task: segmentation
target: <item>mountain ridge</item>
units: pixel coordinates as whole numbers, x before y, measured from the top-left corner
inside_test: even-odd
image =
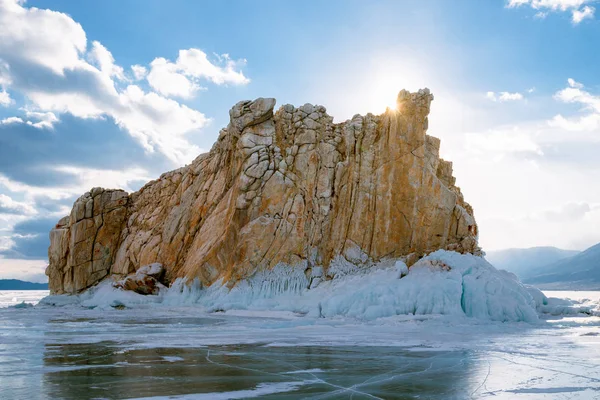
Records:
[[[528,248],[511,248],[492,251],[486,251],[486,259],[497,268],[506,270],[515,274],[520,278],[524,279],[534,274],[538,269],[562,259],[570,257],[580,253],[580,251],[562,249],[551,246],[537,246]]]
[[[0,290],[48,290],[48,283],[37,283],[19,280],[17,279],[0,279]]]
[[[585,290],[600,290],[600,243],[599,243],[573,256],[566,258],[536,269],[536,274],[525,279],[524,282],[531,284],[543,289]]]

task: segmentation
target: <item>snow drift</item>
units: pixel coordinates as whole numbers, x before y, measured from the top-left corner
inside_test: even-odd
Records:
[[[41,301],[40,305],[78,304],[85,307],[94,308],[147,306],[151,304],[172,306],[195,305],[204,307],[208,312],[234,310],[288,311],[311,317],[346,317],[369,320],[396,315],[422,315],[435,314],[472,317],[485,320],[535,322],[538,318],[538,310],[548,299],[538,290],[521,284],[513,274],[495,268],[481,257],[439,250],[421,259],[409,269],[402,261],[382,262],[364,270],[339,257],[328,271],[333,275],[324,276],[321,267],[307,268],[303,265],[293,267],[280,265],[271,270],[261,271],[230,289],[220,282],[204,288],[199,281],[187,282],[178,279],[168,290],[163,290],[156,296],[145,296],[115,288],[108,280],[79,296],[50,296]]]

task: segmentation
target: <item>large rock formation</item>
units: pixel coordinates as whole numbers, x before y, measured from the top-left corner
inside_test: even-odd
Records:
[[[230,110],[230,123],[220,134],[211,151],[201,155],[188,166],[166,173],[129,196],[123,191],[94,188],[76,201],[70,216],[62,219],[52,231],[47,273],[52,293],[74,293],[84,290],[110,274],[124,276],[156,261],[165,267],[169,282],[179,277],[198,278],[206,285],[222,279],[231,286],[259,270],[282,264],[307,268],[321,265],[326,271],[337,256],[363,267],[385,258],[403,258],[409,265],[426,253],[438,249],[477,253],[477,228],[471,207],[465,202],[452,174],[452,164],[439,158],[439,140],[426,134],[432,94],[426,89],[415,93],[400,91],[396,108],[378,116],[369,114],[336,124],[323,107],[306,104],[298,108],[286,104],[274,113],[274,98],[239,102]]]

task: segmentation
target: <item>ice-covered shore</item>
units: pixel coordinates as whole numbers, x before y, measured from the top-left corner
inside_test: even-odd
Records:
[[[409,269],[400,261],[383,263],[362,270],[340,259],[329,268],[327,277],[320,268],[295,268],[284,266],[260,272],[230,289],[220,282],[204,288],[197,282],[176,281],[169,289],[163,290],[156,296],[147,296],[115,288],[109,279],[79,296],[49,296],[40,302],[40,306],[78,305],[87,308],[138,307],[196,305],[210,312],[236,310],[267,311],[286,311],[310,317],[349,317],[361,320],[370,320],[398,315],[442,315],[471,317],[483,320],[537,322],[539,313],[560,314],[596,311],[582,309],[564,301],[558,302],[548,298],[536,288],[522,284],[513,274],[495,268],[482,257],[439,250],[421,259]]]

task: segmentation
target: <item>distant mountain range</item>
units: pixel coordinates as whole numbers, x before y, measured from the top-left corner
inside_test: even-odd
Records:
[[[0,290],[48,290],[48,283],[35,283],[13,279],[0,279]]]
[[[559,249],[554,247],[538,247],[523,249],[511,249],[487,252],[486,259],[498,268],[507,270],[514,273],[524,282],[542,289],[573,290],[600,290],[600,243],[582,252],[576,251]]]
[[[522,280],[535,274],[535,269],[575,255],[580,251],[569,250],[565,250],[554,247],[533,247],[531,248],[514,248],[502,250],[486,252],[486,259],[497,268],[506,270],[515,274]]]
[[[600,290],[600,243],[580,253],[568,258],[562,259],[555,262],[534,270],[524,281],[543,289],[563,289],[567,288],[573,290]]]

